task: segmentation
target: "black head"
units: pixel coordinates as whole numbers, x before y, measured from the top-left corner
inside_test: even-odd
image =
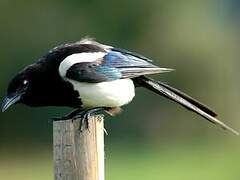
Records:
[[[27,66],[24,70],[19,73],[10,81],[7,92],[7,95],[2,104],[2,111],[4,111],[12,105],[18,103],[22,103],[31,106],[65,106],[77,108],[81,105],[78,92],[74,91],[73,86],[69,83],[63,80],[60,76],[58,70],[61,61],[71,54],[85,52],[94,52],[105,51],[102,47],[95,43],[91,44],[78,42],[78,43],[67,44],[59,46],[51,50],[34,64]]]
[[[48,63],[40,64],[42,63],[37,63],[26,68],[21,72],[14,77],[10,82],[7,90],[7,94],[2,104],[2,111],[4,111],[12,105],[14,104],[21,103],[26,105],[35,107],[44,106],[59,106],[76,107],[80,107],[81,103],[78,92],[74,91],[73,86],[69,83],[65,81],[59,76],[58,71],[56,67]]]
[[[24,70],[15,76],[9,83],[7,91],[7,95],[3,101],[2,106],[2,111],[4,111],[10,107],[12,105],[18,103],[22,101],[29,90],[31,80],[30,79],[31,76],[30,75],[31,73]]]

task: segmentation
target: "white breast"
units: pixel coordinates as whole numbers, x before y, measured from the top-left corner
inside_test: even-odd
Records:
[[[67,79],[73,84],[75,90],[77,90],[83,103],[83,107],[117,107],[122,106],[129,103],[133,98],[135,95],[135,89],[133,81],[130,79],[121,79],[107,82],[95,83],[82,83],[72,80]]]

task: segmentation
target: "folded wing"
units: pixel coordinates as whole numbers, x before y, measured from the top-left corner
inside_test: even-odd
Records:
[[[97,58],[93,61],[89,62],[78,61],[69,68],[66,73],[66,78],[72,79],[81,82],[85,82],[94,83],[110,81],[118,79],[130,78],[134,78],[143,75],[160,73],[169,72],[173,69],[165,68],[161,68],[153,64],[146,58],[137,54],[133,53],[132,54],[128,51],[120,51],[115,49],[113,50],[109,50],[101,59]],[[94,57],[93,57],[89,59],[94,59]],[[94,56],[94,53],[91,55]]]

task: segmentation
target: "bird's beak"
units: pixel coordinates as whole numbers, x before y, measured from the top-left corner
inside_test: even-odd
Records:
[[[2,103],[1,110],[2,108],[2,112],[6,111],[10,106],[18,102],[19,102],[19,101],[21,98],[23,93],[14,93],[14,94],[6,96],[3,101]]]

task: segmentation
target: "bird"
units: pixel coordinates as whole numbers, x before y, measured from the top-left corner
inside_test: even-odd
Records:
[[[179,104],[189,110],[201,116],[207,120],[233,133],[238,135],[238,132],[221,121],[217,119],[217,113],[202,103],[196,100],[190,96],[173,87],[163,82],[152,79],[148,75],[171,72],[175,69],[160,67],[152,63],[152,60],[140,54],[123,49],[114,47],[109,45],[102,44],[91,38],[84,38],[79,41],[72,43],[63,44],[52,49],[32,64],[27,66],[13,77],[8,85],[7,94],[2,103],[2,113],[12,105],[21,103],[32,107],[55,106],[60,106],[73,108],[73,111],[66,115],[61,117],[57,117],[53,118],[54,121],[71,119],[75,119],[81,116],[81,125],[88,121],[90,116],[104,111],[111,115],[117,114],[121,111],[121,107],[131,102],[135,95],[135,89],[142,87],[159,95],[167,98]]]

